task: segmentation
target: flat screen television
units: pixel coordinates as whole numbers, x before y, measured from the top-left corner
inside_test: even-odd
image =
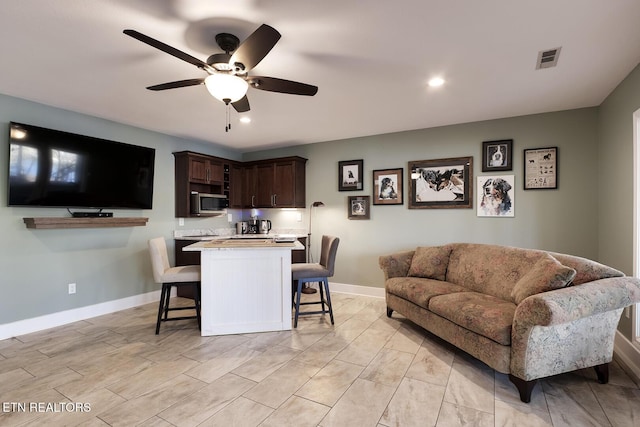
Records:
[[[148,148],[24,124],[11,122],[9,141],[8,206],[86,208],[152,209],[155,149]]]

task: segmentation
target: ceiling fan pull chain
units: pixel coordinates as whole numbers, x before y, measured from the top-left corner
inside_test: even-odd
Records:
[[[230,118],[230,109],[228,99],[225,99],[226,109],[226,119],[225,132],[227,132],[231,129]]]

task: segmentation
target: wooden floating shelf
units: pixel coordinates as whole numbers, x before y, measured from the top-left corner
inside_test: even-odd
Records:
[[[63,218],[53,217],[40,217],[38,218],[22,218],[27,228],[34,229],[56,229],[79,228],[97,228],[120,227],[145,226],[149,218],[139,217],[117,217],[95,218],[71,218],[67,217]]]

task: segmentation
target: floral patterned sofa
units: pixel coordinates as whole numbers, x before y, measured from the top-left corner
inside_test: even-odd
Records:
[[[424,247],[379,257],[379,264],[384,273],[387,313],[390,318],[394,310],[415,323],[480,360],[499,372],[507,374],[518,389],[522,401],[529,403],[536,379],[587,367],[594,367],[600,383],[608,382],[608,364],[612,360],[614,337],[623,308],[640,301],[640,281],[612,268],[584,258],[538,250],[481,244],[456,243],[440,246]]]

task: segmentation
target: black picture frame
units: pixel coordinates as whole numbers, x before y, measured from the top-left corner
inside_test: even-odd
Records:
[[[513,139],[504,139],[506,140],[486,141],[482,142],[482,172],[507,171],[511,171],[513,168],[512,162],[513,154]]]
[[[370,219],[370,196],[348,196],[348,219],[353,220],[366,220]]]
[[[373,170],[373,205],[402,205],[404,201],[403,195],[404,191],[403,186],[403,168],[396,168],[390,169]]]
[[[356,191],[363,190],[364,186],[363,165],[363,159],[355,160],[339,161],[338,191]]]
[[[465,157],[412,161],[408,162],[409,186],[408,205],[409,209],[452,208],[466,208],[471,209],[473,205],[473,157]]]
[[[524,165],[524,190],[549,189],[558,189],[558,147],[545,147],[543,148],[525,149],[523,157]]]

